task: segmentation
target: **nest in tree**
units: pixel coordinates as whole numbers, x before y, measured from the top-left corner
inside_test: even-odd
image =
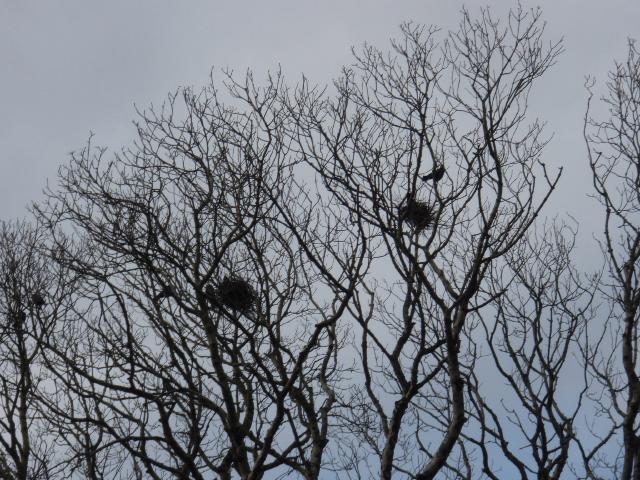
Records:
[[[423,230],[431,225],[433,221],[433,208],[427,203],[410,198],[406,203],[399,207],[398,214],[401,221],[405,221],[411,225],[417,231]]]
[[[257,300],[257,293],[247,281],[239,277],[235,276],[231,277],[225,276],[223,280],[218,285],[214,292],[216,302],[223,306],[237,311],[244,312],[252,310]]]
[[[41,307],[45,305],[45,300],[41,293],[37,292],[36,292],[32,294],[31,299],[32,304],[37,307]]]

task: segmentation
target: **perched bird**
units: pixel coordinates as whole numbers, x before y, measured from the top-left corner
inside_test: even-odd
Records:
[[[442,179],[445,173],[445,169],[444,165],[437,166],[437,164],[430,173],[423,176],[420,178],[424,181],[432,180],[435,182],[437,182]]]
[[[154,296],[152,300],[156,302],[162,299],[167,298],[175,297],[177,296],[175,290],[173,287],[174,286],[166,285],[161,290],[158,294]]]

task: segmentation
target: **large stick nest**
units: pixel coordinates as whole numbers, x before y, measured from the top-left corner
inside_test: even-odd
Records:
[[[32,294],[31,298],[31,302],[34,306],[38,308],[44,306],[46,302],[42,294],[41,293],[36,291]]]
[[[425,202],[411,198],[397,209],[400,221],[404,221],[411,225],[416,231],[421,231],[432,225],[434,218],[432,206]]]
[[[257,294],[253,287],[247,281],[240,277],[236,276],[225,276],[223,280],[219,282],[214,291],[217,303],[230,309],[241,312],[246,312],[253,309],[257,301]]]

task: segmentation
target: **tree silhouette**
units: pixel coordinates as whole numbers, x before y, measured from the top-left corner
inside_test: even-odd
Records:
[[[47,394],[47,384],[51,377],[44,354],[48,336],[55,330],[57,318],[65,313],[74,285],[74,277],[62,268],[58,268],[49,261],[45,252],[43,229],[26,223],[9,223],[1,222],[0,228],[0,478],[13,480],[42,479],[52,478],[61,471],[62,457],[56,453],[55,445],[60,436],[50,418],[48,409],[43,401]]]
[[[640,382],[637,363],[637,338],[640,321],[640,121],[640,54],[635,44],[630,40],[627,60],[617,64],[610,73],[602,103],[608,108],[608,117],[592,118],[591,109],[593,101],[592,82],[588,85],[590,93],[584,125],[584,133],[593,181],[594,196],[604,208],[604,224],[600,244],[605,261],[606,276],[600,286],[601,293],[608,307],[605,326],[597,340],[584,356],[592,377],[603,389],[593,393],[594,401],[608,423],[601,431],[593,432],[596,442],[593,448],[583,451],[590,478],[598,478],[601,473],[625,480],[640,477],[640,423],[638,417],[640,410]],[[622,436],[618,455],[607,454],[606,449]]]
[[[296,472],[305,478],[319,478],[336,400],[335,384],[347,367],[338,363],[337,350],[344,341],[339,319],[345,315],[360,270],[366,267],[362,234],[345,233],[316,215],[318,198],[296,179],[296,165],[284,136],[286,110],[276,103],[283,87],[279,76],[273,77],[265,88],[257,88],[249,75],[242,84],[231,84],[229,92],[245,109],[224,106],[213,87],[197,94],[187,89],[170,96],[162,111],[143,111],[134,148],[107,158],[107,151],[90,143],[61,172],[61,189],[49,192],[49,200],[37,207],[39,216],[52,226],[51,241],[55,246],[65,228],[76,232],[59,263],[83,276],[85,308],[73,321],[76,328],[60,331],[49,346],[53,361],[63,373],[54,378],[58,398],[57,418],[76,440],[74,449],[89,456],[82,469],[91,478],[112,475],[116,470],[135,477],[139,471],[152,477],[209,478],[260,478],[271,470]],[[187,112],[180,121],[173,112]],[[120,219],[129,219],[126,230]],[[119,233],[109,226],[119,224]]]
[[[341,228],[364,231],[375,267],[354,280],[359,286],[348,309],[355,320],[361,382],[344,401],[344,416],[355,438],[345,440],[344,450],[354,452],[345,469],[358,462],[368,465],[370,475],[389,480],[396,473],[417,479],[431,479],[446,471],[468,417],[464,391],[473,355],[463,333],[496,297],[485,289],[489,271],[523,239],[557,183],[560,173],[551,175],[539,160],[544,143],[539,123],[525,126],[527,94],[533,82],[553,64],[561,46],[543,43],[539,13],[516,10],[503,25],[485,11],[475,20],[465,11],[458,30],[450,34],[441,51],[436,46],[437,31],[412,24],[403,24],[401,37],[392,42],[394,57],[368,45],[355,54],[356,63],[336,82],[338,97],[325,100],[316,89],[304,82],[289,98],[289,110],[293,113],[299,150],[336,208],[351,213]],[[404,228],[404,221],[412,218],[412,203],[421,187],[418,176],[423,160],[446,159],[451,183],[434,183],[422,201],[432,206],[434,228],[423,234],[421,228]]]
[[[364,44],[331,87],[321,88],[304,78],[292,88],[278,71],[261,82],[227,73],[198,92],[184,87],[169,95],[162,106],[138,112],[136,141],[117,152],[97,145],[94,137],[60,169],[59,182],[35,208],[35,226],[3,224],[0,230],[0,366],[0,478],[261,479],[275,478],[488,479],[638,478],[640,390],[637,364],[640,168],[640,63],[633,43],[627,59],[610,76],[604,121],[591,118],[591,98],[583,126],[596,197],[604,207],[604,273],[588,276],[574,258],[575,229],[569,222],[540,220],[562,174],[543,163],[544,125],[527,113],[533,85],[556,63],[562,44],[546,41],[540,11],[517,8],[500,21],[483,9],[476,18],[464,9],[458,28],[448,33],[413,23],[403,24],[389,51]]]

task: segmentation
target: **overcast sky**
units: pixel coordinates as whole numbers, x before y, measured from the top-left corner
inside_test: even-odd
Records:
[[[142,107],[161,102],[167,93],[179,86],[199,86],[206,82],[211,67],[229,67],[241,72],[250,66],[258,76],[281,65],[292,83],[303,73],[317,82],[328,83],[343,64],[350,62],[350,47],[365,41],[385,47],[403,20],[438,25],[444,30],[455,28],[463,2],[424,0],[330,0],[207,1],[123,0],[101,2],[84,0],[0,0],[0,106],[2,113],[0,120],[0,218],[7,219],[25,215],[28,202],[38,198],[47,180],[54,181],[58,166],[67,161],[69,151],[82,147],[93,130],[97,143],[117,149],[133,137],[134,103]],[[547,0],[539,2],[522,1],[525,7],[540,5],[548,25],[548,40],[564,38],[565,51],[556,66],[539,82],[532,98],[532,111],[548,123],[548,131],[556,134],[545,155],[547,163],[566,166],[564,180],[549,213],[568,212],[584,222],[583,234],[597,227],[590,212],[594,204],[585,196],[589,183],[581,132],[586,95],[583,85],[586,73],[603,79],[615,59],[624,59],[628,37],[640,37],[640,0]],[[515,2],[505,0],[488,2],[496,15],[503,15]],[[466,2],[473,13],[481,4]]]

